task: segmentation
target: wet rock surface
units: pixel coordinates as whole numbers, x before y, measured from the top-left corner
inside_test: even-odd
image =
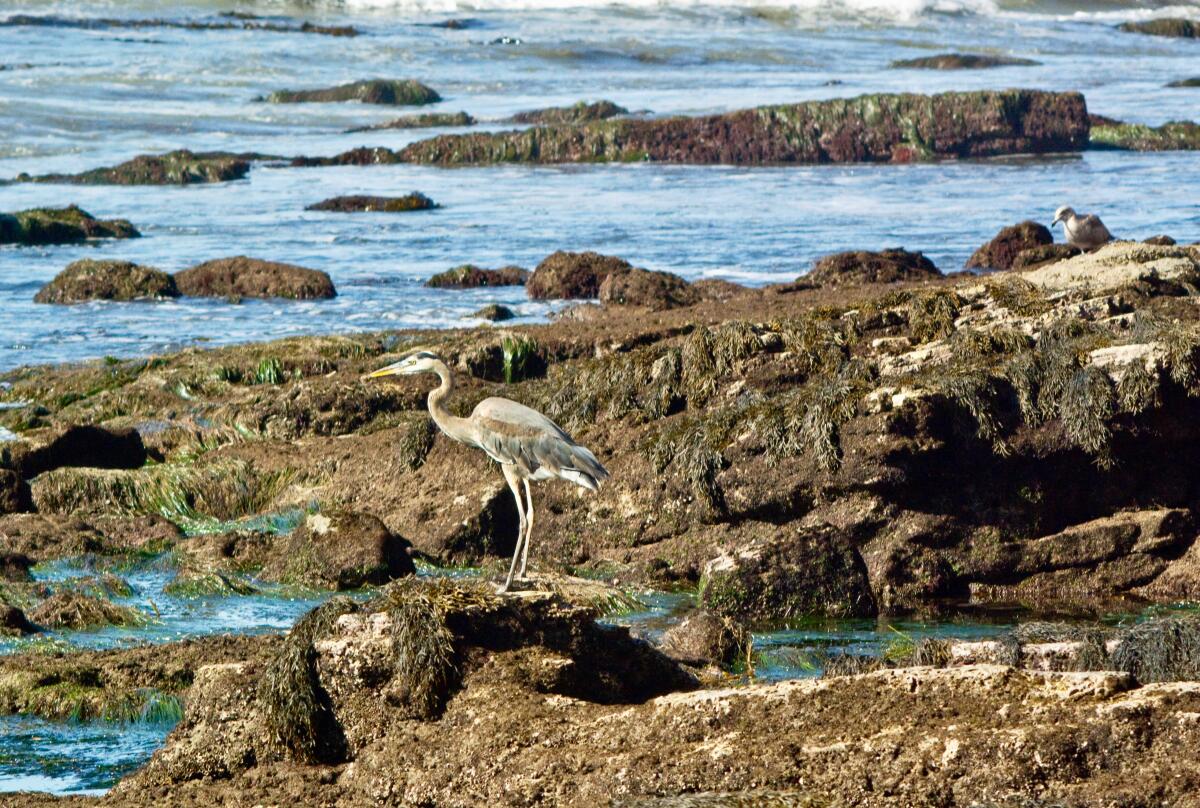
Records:
[[[335,197],[307,206],[307,210],[335,212],[401,212],[432,209],[440,207],[431,199],[418,191],[399,197],[389,197],[356,195]]]
[[[434,275],[425,282],[426,286],[432,288],[457,289],[526,285],[530,275],[528,270],[515,266],[508,266],[495,269],[486,269],[470,264],[465,264]]]
[[[0,244],[36,245],[78,243],[91,239],[108,238],[122,239],[139,237],[140,233],[126,220],[120,219],[104,220],[98,219],[74,205],[63,208],[38,208],[7,214],[0,214]]]
[[[1018,224],[1004,228],[990,241],[975,251],[966,263],[966,268],[973,268],[1007,270],[1012,268],[1017,257],[1021,252],[1053,244],[1053,236],[1048,228],[1034,221],[1025,221]]]
[[[179,291],[173,278],[161,270],[125,261],[84,259],[72,263],[35,294],[34,302],[52,304],[70,304],[98,300],[123,301],[150,301],[178,297]]]
[[[1182,18],[1160,18],[1148,20],[1127,22],[1117,26],[1124,31],[1165,37],[1186,38],[1200,38],[1200,22]]]
[[[610,273],[601,282],[597,295],[602,304],[640,306],[656,310],[692,305],[700,299],[700,293],[681,277],[667,272],[631,268],[627,272]]]
[[[288,33],[306,33],[346,37],[356,36],[358,32],[353,26],[327,26],[304,21],[298,25],[268,20],[254,15],[237,12],[223,12],[220,20],[178,20],[159,18],[115,18],[20,14],[10,15],[0,20],[0,26],[13,27],[80,28],[91,30],[169,28],[192,30],[237,30]]]
[[[328,273],[288,264],[241,256],[208,261],[177,273],[174,277],[180,292],[187,296],[238,298],[282,298],[298,300],[317,299],[329,299],[337,295]]]
[[[424,113],[404,116],[382,123],[348,129],[348,133],[394,129],[411,129],[445,127],[471,126],[477,123],[476,119],[464,111],[454,113]]]
[[[423,105],[441,101],[440,95],[431,88],[415,80],[369,79],[331,87],[307,90],[281,90],[273,92],[261,100],[271,103],[322,103],[354,101],[367,104],[390,105]]]
[[[186,150],[179,150],[161,155],[141,155],[117,166],[95,169],[75,174],[54,174],[34,176],[20,174],[16,181],[92,185],[187,185],[230,181],[244,178],[249,171],[252,160],[267,159],[272,156],[255,154],[237,155],[224,152],[196,153]]]
[[[408,162],[443,165],[651,161],[697,164],[839,163],[844,162],[907,162],[938,157],[979,157],[1005,154],[1078,151],[1087,143],[1088,123],[1084,100],[1080,94],[1014,90],[933,95],[875,95],[761,108],[703,117],[600,121],[581,125],[537,127],[518,132],[445,135],[415,143],[397,152],[373,150],[373,162]]]
[[[516,316],[515,312],[509,307],[498,304],[490,304],[474,312],[473,316],[477,318],[487,320],[493,322],[500,322],[514,319]]]
[[[922,254],[901,249],[889,249],[878,252],[856,251],[835,254],[819,259],[808,274],[802,280],[818,284],[829,285],[895,283],[917,280],[926,280],[941,277],[941,273],[933,263]]]
[[[1115,149],[1139,151],[1156,151],[1195,150],[1200,149],[1200,125],[1192,121],[1173,121],[1154,128],[1143,124],[1131,124],[1118,121],[1112,121],[1101,125],[1092,127],[1089,135],[1091,148]]]
[[[1041,63],[1030,59],[1004,56],[954,53],[936,55],[895,61],[891,63],[891,68],[910,68],[944,70],[983,69],[1010,66],[1035,66]]]
[[[269,562],[262,573],[263,579],[340,590],[357,589],[368,584],[383,584],[391,580],[415,573],[409,542],[389,530],[377,517],[364,513],[332,512],[310,515],[292,534],[283,553]]]

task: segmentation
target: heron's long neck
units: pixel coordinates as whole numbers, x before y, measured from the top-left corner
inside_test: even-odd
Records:
[[[441,430],[454,440],[473,445],[477,444],[473,429],[468,419],[457,417],[448,410],[446,403],[454,388],[453,378],[449,369],[445,364],[439,362],[434,368],[440,380],[440,385],[428,394],[428,409],[434,421]]]

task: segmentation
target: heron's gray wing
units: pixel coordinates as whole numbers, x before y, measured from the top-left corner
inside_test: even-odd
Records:
[[[511,400],[500,398],[489,398],[480,403],[472,414],[481,446],[487,454],[499,462],[516,466],[527,477],[545,477],[558,476],[593,490],[610,475],[590,451],[579,445],[555,423],[537,411]]]

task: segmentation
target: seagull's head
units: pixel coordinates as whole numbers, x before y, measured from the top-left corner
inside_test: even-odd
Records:
[[[413,375],[428,372],[436,372],[436,367],[441,361],[437,355],[427,350],[417,350],[411,352],[398,361],[375,371],[368,375],[368,379],[394,375]]]
[[[1069,206],[1063,206],[1058,208],[1051,226],[1053,226],[1075,216],[1074,210]]]

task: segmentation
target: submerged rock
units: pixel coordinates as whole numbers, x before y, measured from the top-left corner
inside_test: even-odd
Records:
[[[1172,121],[1157,127],[1113,121],[1102,125],[1092,125],[1090,132],[1090,144],[1092,148],[1098,148],[1143,151],[1200,150],[1200,125],[1192,121]]]
[[[29,487],[23,478],[11,470],[0,468],[0,515],[4,514],[28,512],[32,510],[32,502]]]
[[[340,102],[353,101],[370,104],[389,105],[424,105],[442,101],[441,96],[434,90],[415,80],[400,80],[372,79],[363,80],[328,88],[295,91],[283,90],[272,92],[262,100],[272,103]]]
[[[1172,88],[1189,88],[1200,87],[1200,77],[1194,77],[1190,78],[1178,80],[1168,83],[1167,87]]]
[[[255,154],[239,155],[224,152],[196,153],[186,150],[179,150],[161,155],[141,155],[117,166],[95,169],[75,174],[54,174],[35,176],[19,174],[16,181],[94,185],[185,185],[222,182],[244,178],[250,169],[250,161],[256,159],[268,159],[272,156]]]
[[[1161,18],[1141,21],[1131,21],[1123,23],[1117,27],[1122,31],[1139,33],[1165,37],[1186,38],[1200,38],[1200,22],[1182,18]]]
[[[883,94],[760,108],[694,118],[620,119],[573,125],[540,127],[514,132],[444,135],[409,145],[398,152],[373,153],[373,162],[408,162],[440,165],[522,163],[620,162],[644,160],[692,164],[728,164],[900,162],[947,157],[978,157],[1008,154],[1078,151],[1086,145],[1088,130],[1086,106],[1081,94],[1013,90],[948,93],[932,96]]]
[[[0,244],[38,245],[76,243],[96,238],[137,238],[141,234],[125,219],[101,220],[74,205],[63,208],[37,208],[9,214],[0,214]]]
[[[424,113],[404,116],[382,123],[349,129],[346,133],[395,129],[411,129],[468,126],[476,125],[477,121],[474,117],[463,111],[455,113]]]
[[[437,274],[428,279],[424,285],[430,288],[455,289],[469,289],[476,288],[525,285],[530,277],[530,271],[516,266],[507,266],[496,269],[484,269],[471,264],[465,264]]]
[[[601,283],[597,295],[601,302],[607,305],[624,305],[645,307],[655,311],[691,305],[699,301],[701,296],[685,279],[671,273],[632,268],[627,271],[608,274]]]
[[[34,302],[53,304],[69,304],[97,300],[125,301],[156,300],[178,297],[179,291],[173,278],[160,270],[125,261],[84,259],[72,263],[34,295]]]
[[[401,197],[390,197],[355,195],[334,197],[306,207],[306,210],[338,212],[401,212],[432,209],[440,207],[430,198],[419,192],[413,192]]]
[[[553,107],[516,113],[510,120],[515,123],[553,125],[573,124],[604,120],[614,117],[628,114],[630,111],[610,101],[603,100],[598,102],[590,103],[582,101],[568,107]]]
[[[175,282],[183,295],[201,297],[250,298],[282,298],[298,300],[334,298],[337,294],[328,273],[279,262],[275,262],[241,256],[211,260],[175,274]]]
[[[668,656],[689,664],[726,666],[734,663],[750,647],[750,636],[746,629],[729,618],[704,609],[697,609],[688,613],[682,622],[668,630],[663,637],[660,647]]]
[[[973,253],[966,264],[966,268],[975,268],[1005,270],[1011,269],[1018,254],[1025,250],[1047,245],[1053,243],[1053,235],[1047,227],[1034,221],[1027,220],[1018,224],[1004,228],[992,239]]]
[[[931,261],[919,252],[912,252],[902,249],[887,249],[879,252],[858,251],[833,254],[819,259],[808,274],[801,279],[817,284],[832,285],[892,283],[940,278],[942,274]]]
[[[953,53],[893,61],[890,66],[894,68],[911,68],[945,70],[980,69],[1007,66],[1036,66],[1042,64],[1032,59],[1003,56]]]
[[[311,514],[292,534],[282,555],[268,562],[262,573],[263,579],[338,590],[356,589],[368,584],[383,584],[391,580],[416,573],[410,553],[411,545],[404,538],[394,534],[376,517],[364,513],[332,512]]]
[[[1082,252],[1079,248],[1068,244],[1056,243],[1047,243],[1039,246],[1023,249],[1014,256],[1010,268],[1014,270],[1033,269],[1078,255]]]
[[[550,255],[538,265],[526,283],[527,291],[531,299],[590,299],[598,297],[601,285],[611,275],[628,273],[633,266],[623,259],[592,252],[574,253],[560,250]]]
[[[505,321],[514,319],[516,315],[511,308],[503,305],[493,303],[485,306],[473,313],[473,317],[490,321],[495,322]]]

